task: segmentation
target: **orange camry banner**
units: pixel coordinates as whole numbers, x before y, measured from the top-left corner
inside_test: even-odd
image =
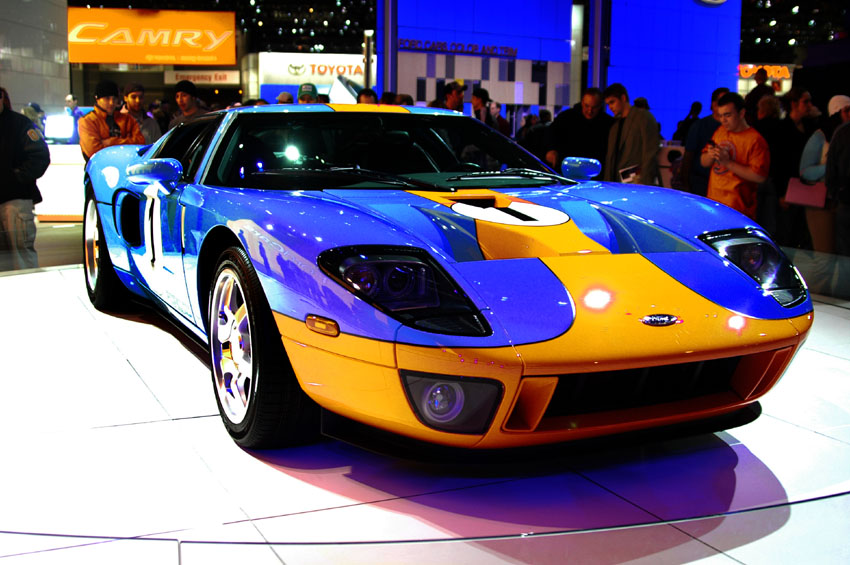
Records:
[[[235,12],[219,12],[160,10],[104,9],[72,8],[68,9],[68,31],[69,59],[71,63],[123,63],[165,65],[234,65],[236,61]]]

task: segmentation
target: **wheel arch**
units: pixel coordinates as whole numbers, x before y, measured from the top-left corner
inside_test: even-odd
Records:
[[[209,289],[215,274],[218,259],[222,252],[229,247],[236,246],[244,249],[244,245],[232,231],[223,226],[215,226],[205,237],[198,255],[197,272],[197,295],[204,331],[208,328],[209,294]]]

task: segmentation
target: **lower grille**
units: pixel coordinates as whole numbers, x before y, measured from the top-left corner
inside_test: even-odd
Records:
[[[733,357],[706,361],[624,370],[558,375],[558,384],[543,418],[548,418],[629,409],[692,399],[713,394],[733,391],[732,378],[742,357]]]

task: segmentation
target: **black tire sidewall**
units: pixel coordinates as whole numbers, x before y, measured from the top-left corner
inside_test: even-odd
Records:
[[[223,271],[230,270],[236,275],[246,307],[251,335],[252,381],[248,406],[244,419],[237,425],[227,418],[218,393],[214,373],[212,380],[217,405],[224,423],[232,437],[238,441],[245,439],[251,433],[256,420],[259,400],[259,391],[264,384],[260,378],[261,368],[265,366],[265,360],[270,352],[261,337],[262,333],[258,327],[258,316],[262,315],[264,304],[258,304],[257,290],[259,283],[257,276],[246,254],[241,248],[231,247],[223,252],[219,259],[209,292],[208,335],[210,342],[210,355],[211,363],[215,363],[212,354],[212,338],[217,318],[214,291],[217,282]],[[272,378],[269,374],[265,378]]]
[[[93,288],[89,282],[88,271],[88,264],[83,264],[84,270],[83,274],[88,295],[92,304],[99,309],[104,309],[113,304],[116,297],[109,294],[116,294],[119,290],[116,285],[109,286],[110,276],[118,278],[112,271],[113,267],[108,254],[108,249],[105,241],[101,218],[97,207],[97,203],[91,190],[87,188],[86,193],[83,221],[83,249],[84,261],[86,261],[86,235],[89,204],[94,206],[96,227],[98,240],[98,254],[96,260],[97,277]]]

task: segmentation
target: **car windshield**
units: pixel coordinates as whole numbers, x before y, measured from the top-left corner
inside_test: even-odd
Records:
[[[422,190],[451,190],[461,188],[542,185],[565,181],[512,141],[473,118],[448,115],[364,112],[320,112],[314,113],[239,113],[220,144],[204,182],[210,185],[292,190],[391,188]]]

